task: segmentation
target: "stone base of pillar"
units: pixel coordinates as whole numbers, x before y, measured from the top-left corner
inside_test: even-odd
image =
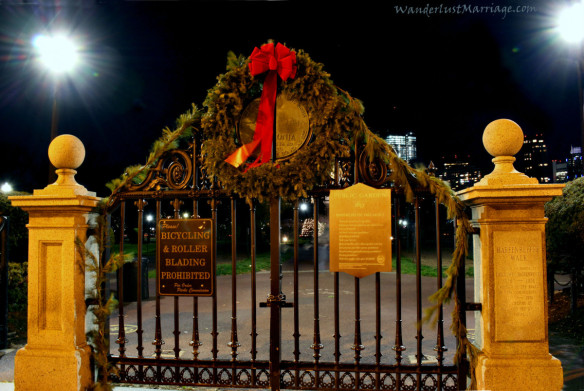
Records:
[[[502,358],[494,358],[481,354],[478,359],[476,370],[477,390],[502,391],[502,390],[525,391],[558,391],[562,389],[563,385],[563,373],[560,361],[552,356],[537,358],[524,357]]]
[[[86,346],[75,350],[41,349],[33,349],[25,347],[18,351],[15,358],[15,377],[14,381],[15,391],[53,391],[57,390],[70,391],[77,391],[86,390],[91,383],[90,363],[90,347]]]

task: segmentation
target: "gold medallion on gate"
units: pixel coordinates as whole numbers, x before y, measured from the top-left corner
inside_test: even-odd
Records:
[[[284,95],[278,95],[276,101],[276,160],[284,160],[292,156],[309,141],[311,135],[308,115],[304,107],[297,101],[291,99]],[[241,144],[246,144],[252,141],[260,102],[260,97],[250,103],[243,111],[238,124],[238,133]]]

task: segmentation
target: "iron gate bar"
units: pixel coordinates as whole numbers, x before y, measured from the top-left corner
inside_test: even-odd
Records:
[[[193,318],[192,316],[193,324],[193,330],[191,340],[188,345],[192,347],[192,351],[193,359],[197,360],[199,353],[199,347],[203,344],[200,340],[199,327],[199,322],[198,317],[199,307],[198,296],[193,296]],[[198,202],[195,198],[193,201],[193,216],[199,219]],[[193,153],[193,166],[196,167],[196,159]],[[195,179],[197,174],[195,170]]]
[[[173,296],[174,312],[174,332],[173,330],[174,338],[174,347],[175,359],[178,360],[180,356],[180,344],[179,339],[180,335],[179,324],[179,296]],[[176,198],[170,202],[174,211],[174,217],[175,219],[179,218],[180,214],[180,208],[183,203],[180,199]],[[180,380],[180,374],[177,367],[175,371],[175,379],[178,383]]]
[[[294,236],[293,237],[294,243],[293,266],[293,271],[294,275],[293,280],[293,292],[295,304],[293,308],[293,325],[294,329],[293,333],[294,343],[294,349],[293,353],[294,357],[294,362],[298,363],[300,359],[300,348],[299,315],[299,283],[298,279],[299,263],[299,205],[300,201],[296,200],[294,204],[293,215]],[[299,373],[297,369],[295,372],[295,387],[298,387],[299,381]]]
[[[375,351],[375,361],[378,366],[381,361],[382,354],[381,353],[381,339],[383,338],[381,334],[381,311],[376,311],[375,328]],[[380,284],[380,272],[375,272],[375,298],[376,308],[381,309],[381,299]]]
[[[402,299],[401,294],[402,290],[401,271],[401,212],[400,197],[392,197],[395,201],[395,216],[394,223],[395,227],[396,257],[396,322],[395,343],[392,348],[395,352],[395,359],[397,364],[396,369],[396,386],[399,391],[401,385],[401,372],[402,352],[406,350],[405,346],[403,344],[402,321]]]
[[[213,361],[217,361],[218,357],[218,343],[217,339],[218,335],[218,328],[217,305],[216,273],[213,273],[212,279],[214,288],[212,298],[212,347],[211,352]],[[217,238],[218,228],[218,213],[217,209],[219,201],[214,197],[210,199],[211,207],[211,211],[213,223],[213,237]],[[217,263],[217,240],[213,240],[213,266],[216,271]],[[217,376],[217,368],[213,368],[213,375],[215,379]]]
[[[138,228],[137,258],[137,262],[136,266],[137,270],[137,282],[136,286],[137,308],[137,322],[138,328],[137,332],[138,338],[138,356],[143,358],[143,344],[142,303],[142,288],[141,290],[142,278],[141,270],[142,262],[142,256],[143,220],[144,207],[148,204],[145,200],[141,198],[134,203],[138,211],[137,229]]]
[[[379,310],[376,313],[375,339],[376,350],[375,355],[375,363],[378,367],[382,358],[381,349],[381,339],[383,338],[381,334],[381,309],[380,276],[380,272],[375,272],[375,287],[376,295],[375,300],[376,306]],[[376,371],[375,382],[376,388],[379,389],[380,379],[379,373]]]
[[[319,362],[321,356],[320,351],[324,347],[321,341],[320,331],[319,306],[319,268],[318,261],[319,263],[318,248],[319,244],[318,235],[318,214],[319,216],[318,200],[313,197],[312,199],[313,209],[313,280],[314,302],[313,306],[314,310],[314,318],[313,341],[311,347],[314,351],[313,356],[315,364]]]
[[[156,292],[155,315],[155,334],[152,343],[155,347],[156,359],[160,359],[162,352],[162,345],[166,342],[162,339],[161,324],[161,318],[160,297],[159,293],[160,289],[158,276],[157,275],[156,284]],[[160,243],[159,237],[160,233],[159,225],[162,217],[161,203],[161,199],[156,199],[156,215],[157,239],[157,244]],[[156,260],[157,268],[161,261],[160,252],[157,248],[156,255]],[[159,380],[161,376],[160,372],[160,368],[157,369],[157,377]],[[138,357],[142,357],[141,351]],[[141,312],[141,305],[138,306]],[[139,235],[139,243],[141,238]]]
[[[251,360],[252,366],[255,365],[257,357],[257,335],[258,337],[257,328],[257,308],[255,304],[257,302],[256,287],[256,220],[256,204],[253,200],[250,209],[250,231],[251,253],[251,263],[252,267],[251,274],[251,331],[250,335],[251,337]],[[252,381],[255,385],[255,369],[252,369]]]
[[[442,288],[442,253],[441,240],[440,217],[440,205],[436,197],[434,200],[435,209],[436,231],[436,240],[437,262],[437,291]],[[443,365],[444,353],[448,350],[444,344],[443,317],[443,305],[440,305],[438,312],[437,331],[436,344],[434,349],[437,353],[437,364],[439,368]],[[442,375],[438,374],[437,378],[438,382],[438,389],[442,389]]]
[[[339,366],[341,353],[340,350],[340,340],[341,336],[340,332],[339,305],[339,272],[334,272],[334,336],[334,360],[335,368]],[[338,388],[339,384],[339,379],[338,372],[336,372],[335,379],[335,388]]]
[[[123,273],[123,267],[119,267],[117,272],[118,278],[117,284],[118,306],[118,336],[116,343],[119,345],[118,350],[120,357],[125,357],[125,353],[126,349],[125,345],[128,341],[125,335],[124,310],[123,281],[124,276]],[[119,241],[120,241],[119,250],[120,255],[124,254],[124,238],[125,216],[125,208],[126,202],[122,201],[120,204],[120,227],[121,225]]]
[[[364,347],[361,343],[360,315],[360,280],[358,277],[354,277],[355,306],[355,321],[354,342],[352,348],[354,351],[354,361],[355,367],[358,367],[360,360],[361,356],[360,352]],[[355,180],[355,184],[359,183],[358,166],[359,168],[358,160],[358,156],[359,155],[355,154],[355,172],[354,176]],[[355,381],[356,379],[356,388],[359,389],[360,387],[360,377],[358,372],[356,372]]]
[[[174,311],[174,332],[173,330],[174,338],[174,348],[173,350],[175,354],[175,358],[178,359],[180,356],[180,347],[179,338],[180,334],[179,325],[179,299],[178,295],[173,297]],[[178,219],[180,215],[180,208],[183,203],[180,199],[176,198],[170,202],[173,208],[173,214],[175,219]]]
[[[234,197],[231,197],[231,246],[232,258],[231,262],[232,268],[232,296],[231,339],[228,345],[231,349],[232,361],[235,361],[238,355],[237,350],[240,345],[238,341],[237,328],[237,285],[236,268],[237,258],[236,235],[236,201]]]
[[[354,362],[358,365],[361,359],[361,352],[364,348],[361,342],[361,336],[360,303],[360,280],[358,277],[354,277],[354,281],[355,303],[355,317],[354,324],[355,328],[354,337],[354,342],[352,348],[354,351]]]
[[[270,311],[270,384],[273,391],[280,391],[280,370],[281,354],[280,350],[281,332],[281,306],[280,308],[282,294],[281,289],[280,248],[280,197],[275,197],[270,200],[270,257],[271,261],[270,274],[270,297],[267,299],[269,304],[271,300]]]
[[[414,201],[415,223],[415,245],[416,255],[415,253],[416,261],[416,308],[417,330],[416,338],[417,342],[416,353],[416,362],[418,367],[421,367],[423,358],[422,349],[422,326],[421,322],[422,318],[422,309],[421,286],[421,258],[420,235],[420,210],[419,197],[415,196]],[[421,391],[421,375],[418,371],[416,375],[417,390]]]
[[[360,387],[360,379],[359,370],[358,370],[361,358],[361,351],[364,347],[361,343],[360,313],[360,280],[358,277],[354,277],[355,306],[355,324],[354,343],[351,349],[355,351],[354,358],[354,362],[356,370],[355,381],[356,379],[356,388],[359,389]]]

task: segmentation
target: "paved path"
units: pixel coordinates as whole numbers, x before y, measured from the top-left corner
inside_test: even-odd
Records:
[[[310,360],[314,352],[309,347],[313,343],[314,315],[314,274],[310,271],[301,271],[299,275],[299,296],[296,301],[293,295],[293,273],[283,272],[282,289],[288,301],[300,305],[300,331],[301,359]],[[341,273],[339,290],[341,347],[344,359],[352,362],[354,352],[350,348],[353,343],[355,326],[355,282],[353,277]],[[333,307],[334,297],[333,275],[328,272],[319,272],[319,295],[321,343],[326,346],[321,352],[323,361],[333,361],[334,311]],[[238,275],[237,280],[237,328],[239,344],[238,359],[245,360],[250,358],[251,342],[251,275]],[[363,362],[374,361],[375,281],[373,275],[360,280],[361,307],[360,311],[362,342],[366,348],[363,354]],[[219,276],[217,280],[217,310],[219,359],[230,359],[231,350],[226,345],[231,341],[231,276]],[[381,320],[384,343],[382,353],[385,358],[393,357],[395,353],[391,350],[395,337],[396,312],[395,307],[395,273],[382,273],[381,278],[381,305],[383,310]],[[403,275],[402,280],[402,318],[404,345],[409,348],[406,353],[415,351],[416,310],[415,275]],[[269,273],[260,271],[257,275],[256,305],[257,313],[257,347],[259,360],[268,359],[269,326],[269,308],[259,308],[259,303],[265,301],[269,290]],[[179,344],[182,358],[191,358],[192,320],[193,299],[189,298],[179,298]],[[211,359],[212,303],[211,298],[199,298],[199,329],[202,342],[199,359]],[[161,317],[164,345],[163,357],[174,358],[174,297],[162,297],[161,302]],[[142,318],[144,357],[154,356],[154,347],[150,342],[154,340],[156,299],[149,299],[142,302]],[[137,355],[137,306],[135,301],[124,306],[127,355]],[[293,310],[285,307],[282,311],[282,359],[293,359]],[[456,343],[454,337],[449,334],[451,305],[444,309],[445,317],[444,329],[446,334],[447,358],[454,354]],[[424,332],[424,354],[435,355],[436,331],[427,326]],[[422,277],[422,297],[424,309],[429,305],[427,299],[436,289],[436,278]],[[112,314],[112,327],[114,331],[118,322],[117,313]],[[469,314],[468,323],[470,329],[474,329],[474,317]],[[117,355],[117,347],[113,342],[117,333],[113,332],[112,353]],[[468,282],[468,295],[472,298],[472,284]],[[155,293],[152,284],[149,292]]]
[[[299,297],[295,301],[293,295],[293,273],[283,272],[282,290],[290,302],[296,301],[300,306],[301,359],[311,360],[313,352],[310,348],[313,338],[314,272],[307,270],[299,272]],[[340,305],[342,359],[352,361],[354,353],[350,348],[354,340],[355,316],[354,304],[355,278],[340,272],[340,286],[339,295]],[[318,293],[320,310],[320,324],[322,343],[326,346],[322,351],[322,361],[333,361],[333,332],[333,273],[320,272]],[[251,341],[251,275],[237,275],[237,317],[238,335],[241,346],[238,350],[240,360],[249,360]],[[395,336],[395,273],[381,273],[381,306],[388,309],[382,312],[383,357],[387,360],[394,356],[393,347]],[[375,308],[374,275],[360,280],[362,342],[366,348],[363,354],[363,362],[371,361],[375,352],[374,342]],[[229,359],[231,351],[226,345],[230,341],[232,304],[231,299],[231,276],[218,276],[217,281],[218,303],[219,359]],[[406,360],[415,350],[416,295],[415,290],[415,276],[405,274],[402,278],[402,316],[404,344],[407,348]],[[269,272],[257,272],[257,291],[258,359],[268,359],[269,331],[269,309],[259,308],[259,302],[264,301],[269,290]],[[192,349],[189,345],[192,334],[192,298],[179,298],[179,321],[181,357],[190,359]],[[155,354],[151,342],[154,338],[155,318],[154,281],[150,281],[150,298],[142,302],[144,356],[148,357]],[[209,358],[212,344],[211,333],[211,298],[199,298],[199,317],[200,333],[203,344],[199,358]],[[174,336],[173,297],[162,297],[161,302],[161,319],[165,343],[163,354],[173,358]],[[128,356],[135,356],[137,343],[137,305],[133,302],[124,305]],[[282,356],[285,360],[293,355],[293,310],[285,307],[282,311]],[[9,351],[0,360],[0,381],[13,381],[13,367],[15,351]],[[444,309],[447,356],[451,358],[455,350],[455,339],[449,333],[451,305]],[[424,332],[424,354],[431,356],[436,342],[436,332],[428,326]],[[436,278],[422,277],[422,297],[426,307],[428,298],[436,289]],[[112,315],[112,353],[117,355],[116,332],[118,317],[117,312]],[[474,316],[469,316],[469,328],[474,330]],[[468,296],[472,297],[472,283],[467,284]]]

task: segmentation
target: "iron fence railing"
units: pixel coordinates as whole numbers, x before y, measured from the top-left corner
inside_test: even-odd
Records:
[[[374,186],[393,188],[392,207],[394,273],[377,273],[361,279],[342,273],[328,272],[326,226],[329,189],[342,188],[357,182],[355,175],[361,178],[358,161],[338,161],[330,183],[313,191],[306,200],[311,206],[310,216],[300,209],[300,201],[289,204],[275,198],[264,204],[254,202],[251,206],[209,182],[200,170],[197,155],[191,151],[187,155],[193,161],[184,169],[191,181],[181,181],[183,187],[164,187],[164,163],[157,172],[157,186],[150,188],[145,184],[118,194],[110,213],[117,240],[116,250],[124,253],[133,239],[137,261],[145,256],[145,239],[156,233],[157,224],[146,223],[150,214],[156,223],[164,218],[198,217],[213,219],[215,262],[231,264],[231,274],[214,277],[215,292],[211,297],[160,296],[156,287],[153,299],[143,297],[143,284],[155,284],[155,279],[144,280],[141,261],[136,264],[137,293],[135,302],[124,301],[124,267],[112,278],[110,289],[116,292],[120,305],[111,318],[111,359],[120,371],[114,380],[119,382],[222,387],[329,390],[335,389],[440,390],[466,389],[467,365],[452,362],[457,342],[454,336],[444,332],[450,324],[450,318],[443,316],[453,308],[440,308],[436,329],[423,323],[423,313],[428,297],[442,286],[444,243],[453,243],[453,233],[445,224],[443,207],[429,194],[418,194],[412,203],[406,203],[399,190],[384,180],[375,180]],[[266,251],[272,261],[269,274],[258,270],[258,257]],[[463,301],[461,317],[466,323],[464,271],[457,292]],[[236,268],[243,257],[248,260],[251,272],[237,275]],[[438,270],[436,277],[424,277],[423,268],[430,265]],[[281,232],[286,230],[288,241],[283,244]],[[414,266],[411,274],[405,272],[406,264]],[[429,246],[435,258],[425,256]],[[304,227],[311,236],[302,237]]]

